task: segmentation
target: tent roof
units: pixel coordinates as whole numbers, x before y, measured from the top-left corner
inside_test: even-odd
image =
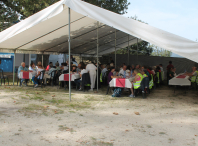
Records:
[[[128,40],[130,45],[137,43],[137,38],[141,39],[156,45],[157,46],[168,50],[194,61],[198,62],[198,43],[178,36],[170,33],[126,17],[117,14],[101,8],[79,0],[62,0],[49,7],[16,24],[0,33],[0,51],[5,52],[28,53],[37,54],[68,53],[68,7],[72,8],[71,9],[71,53],[73,54],[96,55],[97,27],[97,23],[99,20],[99,55],[106,54],[115,51],[115,30],[116,34],[117,49],[128,46]]]

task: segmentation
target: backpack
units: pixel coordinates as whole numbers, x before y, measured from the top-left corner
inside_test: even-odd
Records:
[[[120,97],[121,95],[121,88],[116,88],[113,93],[112,96],[113,97]]]

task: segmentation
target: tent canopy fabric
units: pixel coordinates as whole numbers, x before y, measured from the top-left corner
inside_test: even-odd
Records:
[[[90,55],[96,55],[97,35],[97,27],[99,30],[99,56],[115,51],[115,39],[116,41],[116,48],[119,49],[127,46],[130,45],[137,43],[137,38],[148,42],[194,61],[198,63],[198,43],[159,29],[129,18],[120,15],[101,8],[79,0],[62,0],[49,7],[16,24],[0,33],[0,52],[41,54],[53,54],[68,53],[68,8],[71,8],[71,54]],[[98,27],[96,22],[100,22]]]

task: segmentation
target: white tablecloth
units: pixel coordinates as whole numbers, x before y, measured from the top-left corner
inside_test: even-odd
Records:
[[[132,86],[131,81],[130,83],[129,79],[118,78],[114,78],[110,81],[109,86],[112,87],[116,87],[127,88],[131,88]]]
[[[183,77],[183,73],[180,74],[170,80],[169,81],[169,85],[173,85],[186,86],[191,86],[191,81],[189,79],[190,77],[189,76],[185,76],[185,78],[177,78],[177,77],[182,75]]]
[[[26,76],[22,73],[24,72],[20,72],[19,74],[19,78],[22,79],[32,79],[32,73],[30,72],[25,72],[28,73],[28,76]]]
[[[61,74],[59,77],[59,81],[69,81],[69,78],[66,79],[65,76],[67,75],[68,76],[70,74]],[[80,75],[78,74],[71,74],[71,81],[75,81],[73,80],[78,79],[80,78]]]

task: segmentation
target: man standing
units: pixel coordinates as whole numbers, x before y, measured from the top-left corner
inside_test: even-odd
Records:
[[[172,61],[169,61],[169,65],[167,67],[167,72],[169,72],[171,68],[174,68],[173,64],[172,66]]]
[[[123,76],[123,78],[126,78],[126,72],[127,66],[125,64],[121,70],[120,69],[119,76]]]
[[[94,91],[93,90],[95,86],[96,74],[96,69],[97,69],[95,65],[90,61],[88,65],[87,63],[86,69],[88,73],[89,71],[91,83],[91,87],[90,91]]]

